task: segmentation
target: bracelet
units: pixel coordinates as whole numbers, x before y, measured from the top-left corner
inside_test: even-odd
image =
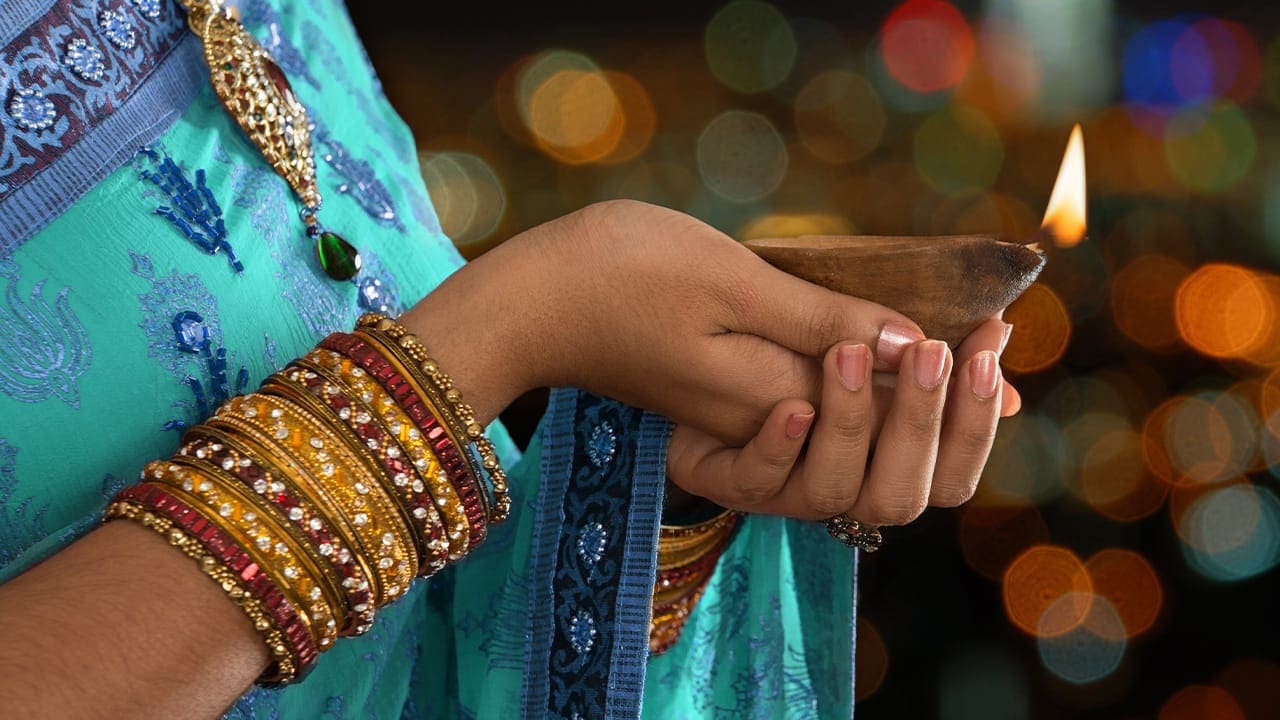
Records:
[[[384,356],[374,347],[355,335],[333,334],[322,341],[321,346],[341,353],[374,378],[397,402],[418,428],[447,475],[468,520],[468,539],[461,552],[465,552],[481,544],[487,535],[487,519],[468,469],[448,432],[447,427],[406,378],[407,370],[394,364],[390,358]]]
[[[510,505],[504,471],[469,406],[415,338],[389,320],[370,315],[354,334],[332,334],[315,350],[266,379],[257,393],[228,400],[206,421],[189,429],[179,450],[168,460],[148,463],[139,482],[118,492],[103,518],[135,521],[158,533],[195,561],[244,612],[267,646],[272,662],[258,682],[278,686],[301,678],[338,638],[369,631],[378,608],[404,595],[416,577],[434,574],[484,541],[489,523],[506,518]],[[678,605],[704,585],[725,538],[715,531],[678,543],[683,566],[663,573],[663,602],[669,595]],[[669,605],[658,605],[665,618]]]
[[[654,655],[661,654],[675,644],[689,616],[704,592],[725,549],[731,540],[738,523],[739,513],[727,510],[717,516],[691,526],[662,526],[659,533],[658,550],[658,571],[654,586],[652,617],[650,627],[650,652]]]
[[[383,315],[376,313],[367,313],[357,321],[357,328],[372,329],[394,338],[413,360],[417,362],[417,366],[443,395],[445,401],[451,404],[455,415],[466,432],[467,436],[481,454],[483,467],[490,475],[494,497],[492,522],[501,522],[509,513],[511,504],[505,472],[501,465],[491,441],[484,434],[484,428],[476,420],[472,408],[463,402],[461,393],[454,386],[451,378],[441,370],[420,340],[405,328]]]

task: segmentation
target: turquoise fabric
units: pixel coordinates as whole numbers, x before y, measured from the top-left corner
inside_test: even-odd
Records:
[[[63,186],[68,205],[37,230],[14,214],[0,215],[6,239],[0,266],[0,583],[7,580],[94,527],[110,495],[133,479],[146,460],[173,452],[184,426],[196,423],[229,394],[246,391],[331,331],[347,329],[364,309],[405,310],[463,261],[441,231],[420,176],[412,136],[385,100],[341,3],[253,0],[241,7],[248,27],[270,47],[317,124],[319,180],[326,199],[321,219],[360,248],[366,267],[356,283],[336,283],[320,272],[297,215],[298,203],[202,84],[180,107],[156,107],[151,120],[168,128],[85,156],[115,159],[109,167],[85,167],[93,187]],[[851,714],[854,559],[814,525],[752,517],[734,540],[680,642],[666,656],[646,661],[644,645],[664,468],[666,421],[584,394],[560,390],[542,432],[522,457],[499,425],[491,429],[512,478],[515,512],[471,558],[414,589],[382,613],[370,634],[338,643],[304,682],[281,690],[253,690],[228,711],[230,718],[651,717],[847,717]],[[137,0],[120,10],[140,29],[149,8],[176,12],[169,1]],[[190,64],[197,55],[179,46],[169,61]],[[227,246],[208,254],[191,236]],[[99,3],[61,2],[95,14]],[[169,77],[194,77],[195,70],[183,65]],[[35,17],[41,5],[19,1]],[[26,78],[19,67],[0,78]],[[79,142],[105,142],[105,132]]]

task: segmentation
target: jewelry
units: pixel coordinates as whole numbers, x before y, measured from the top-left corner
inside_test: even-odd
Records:
[[[262,155],[290,186],[303,205],[301,213],[308,237],[314,239],[316,255],[323,271],[333,280],[344,281],[354,278],[360,270],[361,260],[357,250],[339,235],[323,227],[318,220],[322,199],[317,183],[315,162],[311,140],[312,123],[306,109],[297,98],[286,76],[267,51],[244,27],[233,10],[223,6],[222,0],[177,0],[187,12],[187,24],[201,40],[213,87],[221,102]]]
[[[852,519],[842,513],[824,521],[828,533],[834,538],[851,548],[856,548],[868,552],[875,552],[882,546],[883,538],[878,528]]]

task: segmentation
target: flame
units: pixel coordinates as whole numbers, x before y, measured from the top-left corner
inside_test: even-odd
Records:
[[[1072,130],[1054,187],[1050,197],[1042,225],[1042,230],[1053,238],[1055,244],[1060,247],[1071,247],[1079,243],[1085,237],[1087,212],[1085,158],[1082,129],[1077,123]]]

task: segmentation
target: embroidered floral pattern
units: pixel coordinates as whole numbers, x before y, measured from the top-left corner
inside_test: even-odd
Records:
[[[104,34],[111,43],[121,50],[130,50],[137,44],[137,35],[129,18],[121,11],[109,9],[103,9],[99,15],[99,26]]]
[[[102,79],[106,72],[103,53],[84,39],[78,37],[72,39],[68,42],[64,51],[62,63],[83,80],[96,83]]]
[[[206,171],[202,168],[196,170],[194,184],[171,158],[148,146],[143,146],[135,156],[140,164],[150,164],[139,170],[139,176],[157,188],[170,205],[159,205],[153,212],[168,219],[171,224],[194,244],[209,255],[224,252],[234,271],[243,273],[244,267],[227,239],[228,234],[221,207],[206,183]]]
[[[4,305],[0,307],[0,391],[21,402],[35,403],[54,397],[73,407],[79,407],[78,379],[88,368],[92,360],[92,350],[84,327],[69,304],[69,288],[60,289],[51,306],[43,297],[44,280],[37,282],[24,300],[18,288],[21,273],[15,262],[0,260],[0,278],[8,279]]]
[[[17,126],[22,129],[34,132],[40,132],[52,127],[57,117],[57,113],[53,104],[45,95],[38,90],[30,88],[22,88],[13,93],[7,107],[7,112]]]
[[[326,147],[322,157],[343,180],[336,185],[337,192],[353,198],[368,215],[381,224],[404,231],[403,223],[399,220],[390,194],[386,187],[378,178],[372,166],[366,161],[352,157],[346,147],[324,131],[318,130],[315,137]]]
[[[19,500],[14,498],[17,481],[15,469],[17,449],[0,437],[0,570],[17,559],[25,550],[45,536],[44,518],[48,510],[48,505],[39,505],[30,497]]]

